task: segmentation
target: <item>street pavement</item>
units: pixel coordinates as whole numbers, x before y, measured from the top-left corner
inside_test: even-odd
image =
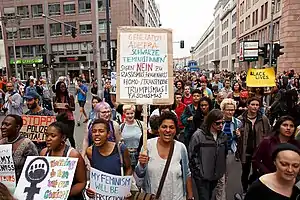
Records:
[[[240,193],[242,191],[240,182],[241,168],[241,164],[240,162],[236,162],[234,161],[231,165],[227,166],[228,174],[227,195],[227,200],[233,200],[234,198],[234,194],[238,192]],[[75,129],[75,133],[74,133],[76,144],[76,149],[80,151],[82,150],[82,144],[84,133],[86,128],[86,124],[81,123],[80,127],[79,125],[78,127],[76,123]],[[90,92],[88,93],[87,102],[85,108],[87,115],[91,109],[91,101],[92,97]],[[74,114],[77,122],[80,112],[79,111],[79,106],[77,102],[76,107]],[[195,182],[193,185],[195,199],[197,199],[196,189]],[[69,91],[73,94],[75,94],[75,89],[71,87]],[[0,119],[1,123],[4,118],[4,116],[0,116]],[[81,122],[84,120],[83,116]]]

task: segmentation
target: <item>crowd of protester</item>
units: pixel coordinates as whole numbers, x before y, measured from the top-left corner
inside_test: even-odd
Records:
[[[160,199],[165,200],[195,199],[195,191],[199,200],[208,200],[212,199],[227,200],[228,168],[234,162],[241,162],[241,180],[242,192],[239,197],[246,200],[271,199],[297,199],[300,191],[296,186],[296,179],[300,169],[300,146],[297,128],[300,124],[298,95],[300,90],[299,85],[299,76],[292,71],[278,74],[275,87],[247,87],[245,72],[238,74],[225,71],[211,74],[179,71],[174,73],[174,105],[149,106],[148,123],[143,121],[142,105],[123,105],[115,103],[115,95],[111,93],[111,83],[109,79],[104,80],[104,99],[97,96],[98,86],[96,81],[89,87],[82,78],[77,79],[74,93],[70,92],[70,84],[64,79],[60,79],[51,87],[42,79],[37,80],[30,78],[25,85],[14,78],[8,81],[6,77],[2,77],[0,83],[0,108],[2,113],[6,115],[1,125],[1,136],[0,144],[12,144],[17,183],[27,156],[53,156],[78,158],[77,167],[69,196],[70,200],[84,199],[85,195],[93,199],[96,193],[87,185],[89,177],[87,175],[91,167],[110,174],[133,176],[132,193],[140,191],[153,194],[160,193]],[[19,134],[23,124],[21,116],[24,115],[56,116],[56,121],[48,126],[44,141],[32,141]],[[84,141],[76,141],[74,135],[75,127],[85,124]],[[91,93],[92,108],[88,113],[85,109],[89,93]],[[143,129],[147,128],[147,152],[143,146]],[[6,190],[1,189],[0,194],[8,199],[14,198]],[[166,165],[169,165],[162,188],[160,182]],[[75,116],[76,103],[79,107],[80,116]],[[192,190],[194,181],[197,191]],[[1,183],[0,188],[6,188]]]

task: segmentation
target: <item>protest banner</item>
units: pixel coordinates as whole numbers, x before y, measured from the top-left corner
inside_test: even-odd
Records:
[[[4,145],[0,145],[0,182],[4,184],[10,191],[12,193],[14,192],[16,185],[16,181],[15,168],[12,155],[12,144],[8,144]]]
[[[23,136],[28,138],[33,141],[37,141],[38,139],[41,141],[45,141],[45,134],[49,125],[53,122],[56,121],[56,117],[54,116],[47,116],[27,115],[22,115],[23,123],[23,125],[20,131],[20,132]]]
[[[249,87],[272,87],[276,85],[275,82],[275,73],[274,68],[270,68],[260,69],[250,68],[248,71],[246,79],[246,85]]]
[[[107,199],[122,200],[130,194],[131,184],[132,180],[132,176],[119,176],[113,175],[97,170],[98,169],[91,168],[90,175],[90,188],[96,191],[96,195],[95,199],[98,200]]]
[[[131,103],[143,105],[145,104],[162,105],[166,104],[170,105],[174,102],[173,73],[173,66],[172,31],[168,29],[143,27],[120,27],[118,28],[117,67],[117,102],[122,103]]]
[[[18,200],[43,200],[54,199],[67,200],[68,198],[76,168],[78,159],[77,158],[61,157],[57,157],[29,156],[26,160],[25,164],[23,168],[22,173],[16,188],[14,195]]]
[[[116,94],[116,86],[117,76],[116,72],[111,72],[111,94]]]
[[[146,125],[147,123],[147,105],[172,105],[174,100],[173,73],[173,50],[172,31],[169,29],[145,27],[118,27],[117,62],[117,102],[123,104],[129,103],[139,105],[143,105],[143,120]],[[143,126],[143,148],[146,153],[147,150],[147,127]]]

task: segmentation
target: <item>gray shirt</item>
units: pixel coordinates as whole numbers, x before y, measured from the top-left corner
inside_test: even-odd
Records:
[[[22,98],[20,94],[16,92],[7,92],[5,95],[5,102],[4,107],[7,108],[7,114],[15,114],[21,116],[23,113],[23,109]],[[12,98],[12,102],[9,102],[8,100],[10,96]]]

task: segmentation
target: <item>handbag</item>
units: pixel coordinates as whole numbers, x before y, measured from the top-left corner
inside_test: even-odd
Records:
[[[145,193],[143,192],[138,192],[134,195],[133,200],[158,200],[161,194],[163,187],[167,174],[170,164],[172,156],[173,155],[175,142],[173,141],[171,145],[169,154],[167,160],[159,185],[158,189],[156,194]]]

